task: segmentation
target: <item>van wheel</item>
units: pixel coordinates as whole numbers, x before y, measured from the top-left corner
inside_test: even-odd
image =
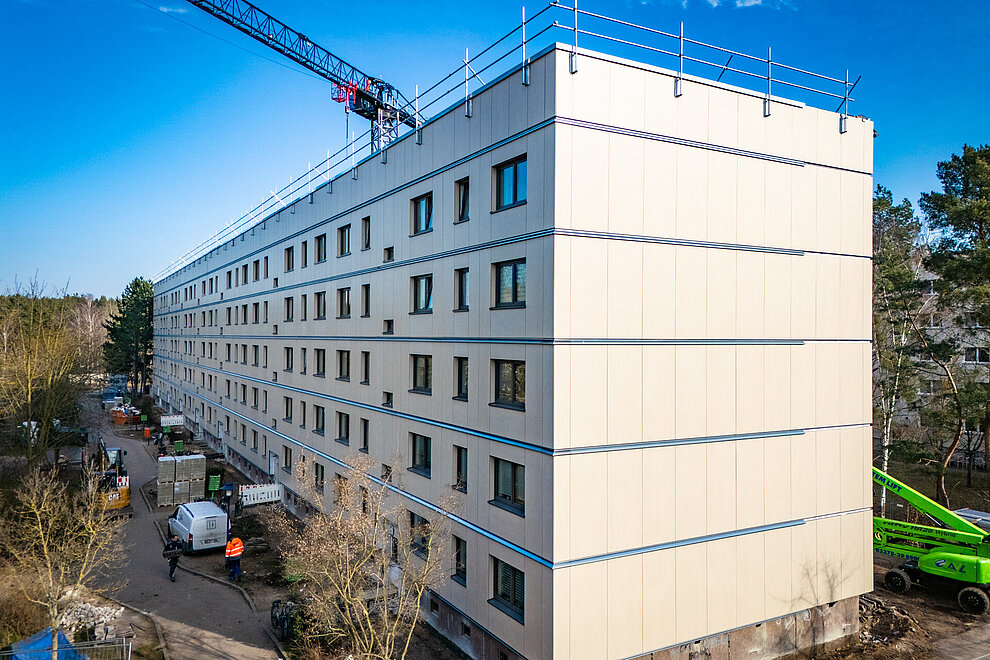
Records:
[[[959,591],[957,598],[959,605],[965,612],[975,615],[981,615],[986,613],[990,608],[990,598],[985,591],[976,587],[965,587]]]
[[[887,589],[894,593],[901,594],[907,593],[911,586],[911,578],[905,571],[899,568],[895,568],[887,572],[884,579],[884,583]]]

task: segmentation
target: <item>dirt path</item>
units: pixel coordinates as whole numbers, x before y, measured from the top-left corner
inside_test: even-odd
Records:
[[[177,571],[175,584],[168,581],[167,562],[161,557],[162,544],[154,523],[155,516],[149,512],[138,490],[142,484],[156,477],[157,463],[147,451],[143,442],[116,436],[108,417],[100,413],[100,428],[108,445],[121,447],[128,451],[125,461],[131,481],[133,517],[127,524],[125,530],[128,558],[120,573],[126,584],[114,595],[118,599],[156,615],[162,625],[170,658],[177,660],[212,658],[220,660],[267,660],[279,657],[261,627],[261,622],[239,593],[228,586],[181,571]],[[95,405],[98,412],[98,403],[89,399],[85,405]]]

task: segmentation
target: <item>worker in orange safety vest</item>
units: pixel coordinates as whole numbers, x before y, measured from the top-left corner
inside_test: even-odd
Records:
[[[244,545],[240,538],[236,537],[229,533],[225,552],[225,556],[229,578],[230,581],[239,580],[241,573],[240,561],[244,550]]]

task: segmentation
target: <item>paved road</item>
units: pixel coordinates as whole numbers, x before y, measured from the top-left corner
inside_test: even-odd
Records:
[[[990,623],[985,623],[971,629],[959,635],[936,642],[936,651],[939,657],[945,660],[990,660]]]
[[[108,445],[121,447],[128,451],[125,461],[131,481],[133,517],[127,524],[125,530],[128,557],[121,574],[126,583],[114,596],[135,607],[155,614],[162,625],[170,657],[174,660],[213,658],[219,660],[266,660],[278,658],[269,639],[261,629],[259,620],[239,592],[225,585],[180,570],[176,572],[176,583],[171,583],[168,578],[167,563],[161,556],[162,545],[154,521],[139,493],[140,486],[156,476],[156,461],[146,450],[143,442],[115,436],[108,417],[101,415],[103,435]],[[91,399],[86,405],[95,405]]]

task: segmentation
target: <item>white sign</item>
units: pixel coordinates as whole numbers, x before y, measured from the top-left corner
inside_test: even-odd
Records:
[[[282,501],[283,496],[283,488],[282,484],[277,484],[257,485],[252,484],[239,486],[239,493],[244,505],[250,505]]]
[[[166,416],[162,416],[160,422],[160,426],[182,426],[184,423],[184,415],[168,415]]]

